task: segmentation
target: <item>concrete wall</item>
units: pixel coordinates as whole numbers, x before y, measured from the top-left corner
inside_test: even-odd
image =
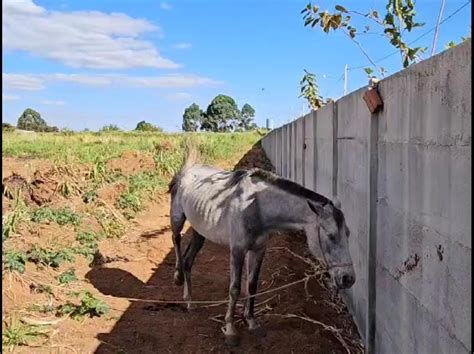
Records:
[[[366,335],[369,308],[375,308],[374,353],[468,353],[471,349],[471,217],[471,39],[461,45],[380,81],[379,90],[385,105],[380,113],[371,116],[362,97],[365,89],[358,90],[321,109],[273,131],[263,139],[265,151],[275,166],[282,166],[278,173],[328,197],[338,195],[351,232],[350,246],[358,281],[344,296],[364,339]],[[377,163],[372,166],[369,157],[369,137],[372,127],[376,128],[373,146]],[[375,239],[368,239],[370,209],[375,212]],[[370,247],[375,247],[375,260],[369,265],[368,254]],[[376,177],[374,185],[369,184],[369,170]],[[369,284],[369,270],[375,272],[373,284]],[[369,297],[368,289],[375,285],[375,297]],[[369,189],[377,195],[370,204]]]

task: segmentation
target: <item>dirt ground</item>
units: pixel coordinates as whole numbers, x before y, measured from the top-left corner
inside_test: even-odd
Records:
[[[111,308],[109,315],[77,321],[59,318],[49,322],[49,339],[35,347],[16,347],[15,352],[32,353],[209,353],[363,353],[356,327],[338,295],[325,288],[322,281],[314,278],[306,284],[302,283],[258,298],[256,311],[268,334],[263,338],[249,334],[243,321],[238,323],[241,339],[240,347],[230,348],[225,346],[222,331],[225,306],[201,307],[189,312],[180,304],[156,304],[149,300],[182,300],[182,288],[173,284],[173,276],[175,259],[169,225],[169,194],[160,194],[132,223],[125,235],[117,240],[104,240],[99,246],[101,254],[110,259],[104,265],[90,267],[85,259],[77,256],[74,266],[80,282],[74,287],[89,290],[105,301]],[[269,248],[263,264],[258,290],[272,289],[303,278],[312,269],[301,257],[309,257],[304,236],[297,234],[276,234],[271,237]],[[229,273],[228,250],[224,247],[207,242],[197,257],[192,273],[193,300],[222,300],[227,298]],[[65,265],[56,270],[40,269],[28,262],[23,276],[7,274],[3,276],[2,317],[14,313],[20,316],[33,316],[25,311],[30,305],[47,302],[46,294],[32,292],[31,283],[47,282],[70,266]],[[33,230],[23,230],[17,244],[46,244],[70,237],[74,230],[52,225],[42,225]],[[29,162],[3,159],[4,177],[16,172],[31,180],[33,170],[50,168],[48,162]],[[235,164],[236,168],[272,168],[260,148],[256,146]],[[135,163],[113,161],[114,167],[127,166],[127,173],[134,173],[130,169]],[[140,170],[150,165],[146,159],[135,165]],[[69,289],[58,289],[58,298],[48,301],[57,301]],[[286,318],[289,314],[301,316],[299,318]],[[128,154],[129,158],[136,158],[135,154]],[[52,234],[60,236],[50,240]]]

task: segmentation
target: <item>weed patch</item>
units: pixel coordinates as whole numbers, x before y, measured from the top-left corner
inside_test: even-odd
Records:
[[[79,320],[88,315],[91,318],[95,316],[99,317],[108,313],[109,311],[109,306],[102,300],[98,299],[86,290],[83,294],[79,304],[75,304],[69,301],[62,305],[57,308],[57,316],[68,315],[73,319]]]
[[[76,277],[74,268],[70,268],[70,269],[64,272],[57,277],[58,282],[60,285],[64,285],[68,284],[77,280],[77,275]]]
[[[74,261],[74,254],[73,250],[69,248],[65,248],[61,250],[52,250],[39,247],[34,245],[31,249],[27,251],[27,260],[35,264],[40,265],[49,266],[53,268],[57,268],[62,264],[66,262],[70,262]]]
[[[42,207],[33,211],[31,217],[31,221],[38,223],[49,222],[54,222],[62,226],[70,224],[70,225],[79,226],[81,222],[81,216],[72,210],[68,208],[54,209],[47,207]]]
[[[4,350],[13,351],[16,346],[22,346],[31,344],[35,340],[39,339],[39,337],[48,338],[47,330],[42,326],[37,326],[25,324],[18,320],[12,319],[8,322],[4,321],[4,326],[2,329],[2,349]]]
[[[8,250],[3,253],[3,269],[12,272],[17,272],[21,274],[25,273],[25,265],[28,257],[26,253],[22,251]]]

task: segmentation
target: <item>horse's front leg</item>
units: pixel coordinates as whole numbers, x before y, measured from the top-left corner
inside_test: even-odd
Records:
[[[186,218],[180,207],[176,203],[172,203],[171,213],[171,219],[172,239],[174,247],[176,260],[175,266],[174,281],[176,285],[182,285],[184,281],[183,275],[183,271],[181,249],[181,232],[183,228]]]
[[[261,268],[262,263],[265,253],[265,246],[256,250],[249,250],[247,257],[247,281],[248,295],[251,296],[256,294],[258,285],[258,279]],[[247,322],[250,331],[258,335],[263,336],[266,334],[264,329],[258,323],[254,315],[254,311],[255,297],[252,297],[247,300],[244,313],[244,316]]]
[[[230,276],[229,299],[228,308],[225,317],[226,326],[225,331],[226,344],[234,346],[239,345],[239,340],[238,333],[234,324],[234,320],[235,306],[240,293],[241,285],[241,279],[243,263],[244,263],[246,250],[239,247],[231,248],[230,259]]]

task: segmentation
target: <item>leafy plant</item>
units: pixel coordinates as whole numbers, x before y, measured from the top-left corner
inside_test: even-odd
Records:
[[[118,132],[122,130],[117,126],[118,125],[113,124],[109,124],[102,127],[99,131],[100,132]]]
[[[74,268],[70,268],[70,269],[64,272],[57,277],[59,284],[63,285],[68,284],[72,282],[77,280],[77,277],[76,277]]]
[[[58,307],[57,312],[58,316],[66,315],[70,315],[71,319],[79,320],[86,316],[92,317],[96,316],[99,317],[109,312],[109,306],[103,301],[94,297],[89,291],[85,291],[78,305],[68,301],[68,302]]]
[[[47,330],[45,330],[43,326],[36,326],[22,323],[18,320],[11,318],[9,322],[4,321],[4,325],[2,333],[2,348],[11,351],[17,346],[29,345],[33,341],[40,337],[44,337],[48,338]]]
[[[163,130],[159,127],[155,126],[152,124],[145,121],[142,121],[138,123],[135,129],[137,131],[156,132],[162,132]]]
[[[91,261],[94,257],[94,255],[98,248],[97,241],[103,238],[104,236],[103,234],[90,231],[82,232],[77,234],[76,239],[81,245],[73,248],[74,252],[75,253],[83,256],[87,259]]]
[[[403,37],[404,32],[410,32],[415,28],[425,25],[414,20],[416,13],[414,0],[387,0],[386,8],[386,12],[383,17],[379,15],[378,11],[370,11],[363,13],[356,11],[351,11],[340,5],[336,5],[334,14],[327,11],[319,11],[319,6],[313,6],[310,2],[302,11],[304,22],[304,27],[309,26],[313,27],[318,26],[327,34],[332,30],[340,30],[357,45],[376,70],[378,70],[383,76],[383,71],[380,69],[361,45],[356,39],[359,35],[367,33],[371,30],[370,24],[374,24],[382,30],[381,35],[385,36],[390,44],[400,52],[403,67],[406,67],[419,59],[419,55],[424,52],[426,48],[420,47],[410,47]],[[368,21],[361,32],[350,23],[353,16],[360,16],[364,18]]]
[[[48,266],[55,268],[59,267],[62,263],[66,262],[70,262],[74,261],[74,253],[72,249],[66,248],[59,250],[51,250],[42,248],[34,244],[31,249],[27,251],[27,260],[33,263]]]
[[[11,272],[15,271],[21,274],[23,274],[25,270],[25,266],[27,259],[27,255],[24,251],[8,250],[3,253],[3,268]]]
[[[309,107],[314,110],[318,109],[325,105],[324,99],[319,95],[319,90],[318,86],[316,82],[316,76],[304,69],[305,73],[300,82],[301,89],[301,93],[299,97],[304,97],[308,102]]]
[[[54,209],[47,207],[42,207],[33,211],[31,217],[31,221],[39,223],[45,222],[54,222],[62,226],[69,224],[77,226],[81,223],[81,216],[68,208]]]

